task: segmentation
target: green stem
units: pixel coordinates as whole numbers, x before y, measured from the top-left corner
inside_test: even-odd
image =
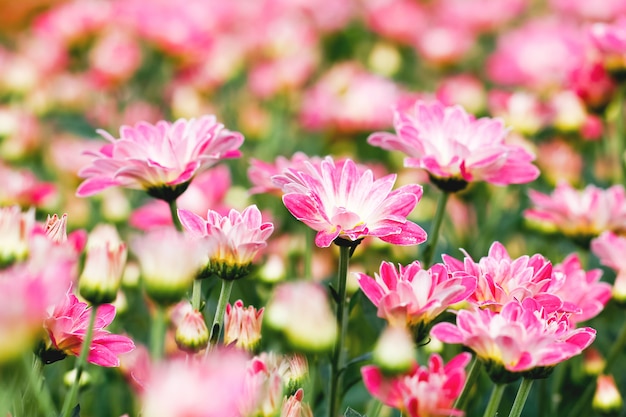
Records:
[[[157,305],[154,317],[153,316],[151,331],[150,347],[151,355],[153,360],[157,361],[163,358],[164,352],[164,346],[166,330],[167,326],[165,314],[165,308],[160,305]]]
[[[584,392],[579,398],[569,415],[572,417],[578,417],[584,414],[590,405],[596,386],[596,382],[597,376],[587,384]],[[604,373],[609,372],[613,364],[623,350],[626,343],[626,322],[624,322],[617,339],[612,346],[605,362]]]
[[[22,363],[27,375],[29,387],[32,391],[38,406],[40,412],[45,416],[58,415],[58,411],[55,406],[50,395],[50,393],[43,383],[43,378],[40,359],[39,361],[36,357],[33,362],[28,359],[33,355],[32,354],[22,355]]]
[[[617,116],[615,126],[616,130],[615,135],[615,147],[618,160],[617,161],[618,166],[616,172],[615,184],[623,184],[626,175],[625,171],[624,154],[624,142],[626,139],[626,133],[624,127],[624,102],[626,99],[626,83],[621,83],[618,90],[617,99],[618,100],[617,107]]]
[[[477,357],[474,357],[470,366],[463,389],[460,395],[456,400],[454,404],[453,408],[461,410],[464,410],[467,405],[467,402],[471,388],[475,383],[480,373],[482,362],[477,359]]]
[[[347,309],[346,289],[347,285],[347,276],[351,246],[340,246],[339,264],[337,277],[338,283],[338,296],[336,316],[338,327],[338,334],[334,349],[331,365],[331,369],[329,411],[328,417],[338,417],[342,396],[340,392],[342,384],[343,369],[345,365],[344,345],[347,331],[347,327],[348,321],[345,316]]]
[[[195,279],[193,283],[191,303],[192,307],[195,311],[200,311],[201,300],[202,290],[202,280],[200,279]]]
[[[498,408],[500,404],[504,391],[506,384],[496,383],[493,389],[487,406],[484,413],[483,417],[495,417],[497,414]]]
[[[84,368],[86,365],[92,339],[93,335],[94,326],[97,314],[97,306],[92,306],[91,308],[89,322],[82,345],[80,355],[75,364],[75,378],[69,393],[65,398],[62,409],[61,417],[69,417],[73,405],[76,400],[78,392],[80,379]]]
[[[221,333],[223,325],[226,306],[229,301],[230,295],[234,282],[233,280],[221,280],[222,284],[215,315],[212,327],[211,332],[209,343],[212,346],[216,345],[219,340]]]
[[[435,216],[432,223],[431,230],[428,236],[429,240],[425,248],[423,256],[424,268],[429,268],[432,264],[440,231],[441,226],[445,213],[447,203],[449,196],[449,192],[441,191],[438,201]]]
[[[312,257],[314,248],[313,247],[314,235],[313,230],[307,226],[305,233],[305,245],[304,260],[303,258],[304,264],[304,279],[312,279]]]
[[[511,409],[508,417],[520,417],[533,383],[533,379],[527,378],[523,378],[520,384],[518,391]]]
[[[176,200],[173,200],[168,202],[168,203],[173,224],[177,231],[182,232],[183,228],[177,213],[177,205]]]

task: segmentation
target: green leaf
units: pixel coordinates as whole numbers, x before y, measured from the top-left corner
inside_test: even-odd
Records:
[[[353,409],[349,407],[348,407],[345,413],[344,412],[344,417],[368,417],[359,413]]]

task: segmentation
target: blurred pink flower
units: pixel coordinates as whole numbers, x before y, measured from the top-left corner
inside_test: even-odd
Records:
[[[280,417],[313,417],[313,413],[310,407],[307,403],[303,402],[304,396],[304,390],[300,387],[296,392],[284,401],[283,404]]]
[[[509,0],[505,1],[497,0],[444,0],[435,4],[435,11],[437,18],[449,24],[462,27],[474,33],[478,33],[491,32],[500,28],[519,16],[528,7],[529,0]]]
[[[278,156],[273,163],[266,162],[255,158],[250,158],[250,166],[248,170],[248,178],[253,186],[249,190],[249,194],[255,194],[275,192],[280,193],[281,189],[272,181],[272,177],[281,174],[289,169],[302,170],[305,166],[305,160],[317,165],[321,162],[321,158],[315,156],[311,157],[302,152],[296,152],[289,158],[282,156]]]
[[[240,416],[239,410],[241,403],[248,399],[245,390],[245,381],[247,370],[247,357],[244,353],[234,350],[213,350],[206,355],[197,358],[177,359],[155,365],[151,370],[149,379],[146,383],[141,400],[142,404],[142,415],[146,417],[236,417]]]
[[[607,71],[621,80],[626,72],[626,13],[611,23],[594,23],[589,30],[589,34],[592,43],[602,55],[604,65]]]
[[[314,242],[320,247],[328,247],[336,238],[354,242],[368,236],[377,237],[386,242],[399,245],[414,245],[426,241],[426,231],[406,218],[422,197],[422,187],[418,185],[406,185],[392,192],[396,177],[393,173],[375,181],[371,169],[360,172],[356,164],[349,159],[339,166],[329,155],[318,165],[306,162],[303,170],[290,169],[282,175],[273,176],[273,180],[284,192],[283,201],[288,210],[299,220],[318,232]]]
[[[552,9],[557,13],[572,16],[576,18],[590,22],[609,21],[623,13],[626,13],[626,4],[621,0],[605,0],[596,2],[592,2],[585,0],[550,0],[549,3]]]
[[[86,303],[81,302],[69,290],[64,299],[49,310],[49,316],[45,319],[44,324],[49,340],[49,347],[70,355],[79,356],[89,321],[91,310]],[[93,333],[93,337],[87,359],[90,363],[106,367],[116,367],[120,365],[119,355],[130,351],[135,348],[133,341],[125,336],[113,334],[104,329],[112,322],[115,316],[115,307],[110,304],[104,304],[98,307]]]
[[[136,393],[142,394],[150,378],[150,374],[152,369],[152,365],[149,350],[144,344],[137,344],[132,351],[119,355],[120,363],[120,371],[134,391]]]
[[[224,345],[234,344],[238,347],[248,350],[253,350],[258,344],[261,338],[261,331],[264,308],[257,309],[253,306],[244,307],[243,300],[238,300],[232,305],[227,303],[224,319]]]
[[[129,34],[118,28],[104,33],[97,39],[89,54],[90,70],[92,76],[97,85],[103,87],[112,87],[128,80],[132,77],[141,64],[141,50],[138,40]]]
[[[466,186],[468,182],[484,181],[499,185],[530,182],[538,177],[540,171],[531,163],[535,156],[520,147],[506,143],[507,130],[500,119],[482,118],[476,119],[459,106],[447,107],[437,101],[429,103],[418,100],[412,109],[405,111],[396,110],[394,120],[396,134],[385,132],[377,132],[370,135],[367,143],[388,150],[397,150],[406,154],[404,166],[426,169],[434,180],[439,181],[438,185],[457,190]]]
[[[392,113],[388,109],[404,95],[399,86],[391,80],[369,72],[354,62],[342,62],[328,69],[312,87],[304,93],[299,118],[305,129],[315,130],[334,129],[345,132],[356,132],[388,128],[392,122]]]
[[[613,285],[612,294],[614,298],[621,302],[626,300],[626,255],[626,238],[622,236],[618,235],[611,231],[605,231],[597,237],[592,240],[590,244],[590,249],[593,254],[599,258],[601,264],[610,268],[616,272],[616,277]]]
[[[555,18],[540,20],[527,20],[523,25],[503,34],[499,37],[495,50],[487,60],[486,65],[487,74],[491,81],[501,85],[525,87],[538,92],[546,92],[563,85],[569,75],[573,70],[582,66],[585,59],[585,44],[579,28],[564,21]]]
[[[485,87],[482,81],[477,77],[468,73],[447,77],[442,79],[436,91],[436,98],[443,104],[447,106],[451,106],[456,104],[460,105],[472,114],[479,114],[485,111],[487,103],[487,96]]]
[[[584,65],[573,70],[569,77],[568,87],[572,89],[583,101],[589,110],[601,115],[614,96],[616,91],[616,84],[606,70],[603,64],[600,60],[594,60],[587,60]]]
[[[13,168],[0,161],[0,178],[2,178],[2,187],[0,187],[0,205],[3,206],[19,205],[25,208],[32,207],[42,207],[49,203],[54,197],[56,193],[56,187],[54,184],[40,181],[31,170]]]
[[[369,28],[376,33],[388,39],[410,45],[417,39],[426,27],[429,17],[428,10],[420,3],[409,0],[369,0],[364,2],[365,8],[365,21]]]
[[[487,362],[492,379],[497,382],[504,382],[516,379],[521,373],[534,371],[539,374],[545,368],[550,368],[580,353],[594,341],[596,333],[594,329],[588,327],[576,329],[565,313],[548,313],[533,300],[528,298],[523,301],[514,300],[504,305],[500,313],[496,313],[488,309],[460,310],[457,315],[456,325],[449,323],[437,323],[430,333],[445,343],[460,343],[472,349],[481,360]]]
[[[207,272],[215,274],[224,279],[237,279],[247,275],[248,268],[261,249],[267,246],[267,240],[274,230],[273,224],[269,222],[263,222],[262,215],[256,205],[251,205],[244,209],[241,213],[232,208],[226,217],[212,210],[208,211],[206,220],[200,216],[187,210],[179,209],[178,215],[183,226],[193,237],[203,239],[209,248]]]
[[[506,124],[514,131],[527,136],[533,136],[549,125],[551,115],[548,106],[544,104],[537,94],[526,90],[511,92],[503,90],[493,89],[488,92],[488,102],[489,112],[493,115],[503,119]]]
[[[91,164],[80,171],[79,175],[87,179],[78,187],[77,195],[83,197],[91,196],[109,187],[118,186],[145,190],[153,196],[168,200],[178,197],[195,175],[209,168],[224,158],[238,157],[240,153],[238,149],[244,140],[240,133],[228,131],[212,116],[204,116],[198,119],[180,119],[173,123],[161,120],[155,125],[144,122],[137,123],[134,127],[121,126],[119,140],[104,131],[98,132],[111,143],[102,147],[99,152],[90,153],[94,158]]]
[[[377,367],[373,365],[364,366],[361,371],[365,386],[372,396],[378,399],[384,404],[400,410],[404,415],[415,417],[463,416],[463,412],[453,408],[454,402],[460,394],[465,383],[465,369],[471,358],[470,353],[462,353],[452,358],[445,366],[440,355],[436,354],[431,355],[426,366],[419,366],[416,362],[412,370],[406,374],[395,376],[387,376]]]
[[[22,261],[26,259],[29,253],[29,240],[35,224],[35,211],[34,207],[23,213],[19,206],[14,205],[7,207],[0,207],[0,269],[17,261]]]
[[[592,184],[588,185],[581,191],[564,182],[560,182],[550,195],[534,190],[528,191],[532,207],[524,211],[525,219],[540,228],[549,232],[559,232],[570,238],[576,239],[587,245],[588,240],[599,235],[603,232],[609,230],[617,233],[626,232],[626,193],[622,185],[614,185],[605,190]]]
[[[525,255],[515,259],[511,258],[506,249],[500,242],[494,242],[489,249],[488,255],[476,262],[466,253],[462,262],[446,254],[442,255],[444,263],[449,269],[451,273],[462,271],[478,280],[475,292],[468,297],[468,302],[480,308],[486,308],[498,311],[506,304],[513,300],[521,301],[527,298],[533,298],[549,311],[556,311],[562,307],[562,299],[548,292],[550,286],[556,278],[552,272],[552,264],[540,254],[536,254],[531,257]]]
[[[399,265],[398,270],[392,263],[384,262],[380,264],[380,273],[376,273],[373,278],[363,273],[357,273],[359,285],[364,293],[378,309],[378,316],[385,319],[392,325],[408,326],[412,328],[416,337],[420,341],[427,336],[427,330],[432,321],[447,308],[454,304],[464,300],[476,290],[476,277],[471,276],[464,271],[456,271],[452,273],[442,264],[433,265],[430,269],[423,269],[417,260],[406,266]]]
[[[586,321],[598,315],[603,309],[611,297],[611,291],[612,287],[609,283],[600,281],[603,273],[601,269],[595,269],[587,271],[583,270],[578,254],[572,253],[565,258],[560,264],[554,265],[553,269],[553,273],[562,275],[553,281],[553,286],[547,290],[562,299],[564,304],[564,310],[573,312],[570,316],[570,320],[575,323]]]
[[[241,415],[246,416],[258,415],[265,416],[272,416],[276,414],[282,405],[284,385],[283,376],[281,366],[284,363],[282,358],[272,353],[267,353],[263,352],[249,361],[245,384],[246,393],[245,400],[241,405]]]
[[[559,138],[552,139],[554,140],[543,141],[537,145],[537,164],[541,172],[542,177],[552,185],[557,183],[563,181],[573,184],[577,184],[581,181],[584,163],[583,156],[570,142]]]
[[[414,41],[414,46],[421,57],[427,62],[434,65],[444,67],[454,64],[462,60],[465,56],[475,44],[475,39],[472,33],[455,22],[455,24],[444,24],[438,21],[437,23],[425,29]]]
[[[189,185],[187,189],[177,200],[177,207],[201,215],[205,214],[210,209],[216,211],[222,215],[226,215],[229,210],[225,202],[226,195],[231,186],[231,178],[229,168],[223,165],[218,165],[197,175]],[[130,225],[141,230],[146,230],[173,225],[170,210],[167,203],[161,200],[152,199],[132,212],[129,221]]]

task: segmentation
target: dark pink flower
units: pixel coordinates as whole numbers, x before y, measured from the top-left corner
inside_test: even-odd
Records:
[[[375,181],[371,169],[360,172],[356,164],[349,158],[339,167],[329,155],[318,165],[306,162],[303,170],[290,169],[282,175],[273,176],[273,180],[284,192],[283,201],[288,210],[299,220],[318,232],[315,241],[318,247],[327,247],[337,238],[354,242],[368,236],[377,237],[386,242],[401,245],[414,245],[426,241],[426,232],[407,218],[422,196],[422,187],[418,185],[407,185],[391,192],[397,175],[388,175]]]
[[[68,291],[64,300],[54,306],[49,312],[49,316],[43,323],[48,335],[50,347],[69,355],[79,356],[89,323],[89,318],[91,310],[86,303],[80,302],[76,296]],[[135,348],[132,340],[125,336],[113,334],[104,329],[113,321],[115,314],[115,307],[110,304],[105,304],[98,307],[93,333],[93,338],[87,360],[91,363],[106,367],[116,367],[120,365],[119,355],[126,353]]]

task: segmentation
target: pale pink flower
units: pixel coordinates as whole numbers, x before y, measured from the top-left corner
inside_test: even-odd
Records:
[[[141,50],[138,41],[129,34],[117,28],[104,33],[98,38],[89,53],[90,70],[96,84],[106,87],[114,86],[126,81],[131,77],[139,67],[141,63]]]
[[[617,386],[613,375],[599,375],[597,379],[597,383],[594,397],[592,401],[593,410],[601,414],[619,414],[623,408],[623,399]]]
[[[385,319],[392,325],[406,325],[414,329],[416,337],[421,341],[427,334],[427,329],[434,319],[452,305],[464,300],[476,290],[476,277],[471,276],[464,271],[456,271],[452,273],[442,264],[433,265],[430,269],[423,269],[419,263],[415,261],[406,266],[399,265],[399,269],[389,262],[382,262],[380,266],[380,273],[376,273],[373,278],[363,273],[357,273],[359,284],[363,292],[378,309],[378,316]]]
[[[329,155],[318,166],[305,161],[305,169],[299,171],[291,169],[281,175],[273,177],[274,182],[282,188],[284,193],[283,201],[288,210],[299,220],[318,232],[314,242],[320,247],[328,247],[336,238],[354,242],[368,236],[377,237],[386,242],[399,245],[414,245],[426,241],[426,233],[422,228],[406,219],[422,197],[422,187],[416,184],[406,185],[394,191],[391,191],[396,179],[395,173],[374,181],[372,170],[360,172],[356,164],[349,158],[339,167]]]
[[[558,138],[551,140],[543,141],[537,145],[537,165],[541,171],[542,177],[552,185],[554,185],[561,181],[564,181],[573,184],[579,183],[581,179],[584,165],[583,155],[568,141]]]
[[[570,316],[570,320],[575,323],[586,321],[598,315],[603,309],[611,297],[611,293],[612,287],[609,283],[600,281],[603,273],[601,269],[596,269],[585,271],[582,267],[581,261],[576,253],[569,254],[560,264],[553,265],[553,274],[559,274],[562,276],[553,281],[555,285],[547,290],[563,300],[563,310],[573,312]]]
[[[626,13],[626,4],[621,0],[607,0],[595,2],[591,2],[586,0],[550,0],[549,3],[556,13],[573,16],[579,19],[591,22],[609,21],[623,13]]]
[[[391,80],[369,72],[354,62],[342,62],[332,67],[309,89],[305,91],[301,106],[299,118],[305,129],[314,130],[334,129],[345,132],[357,132],[388,128],[392,123],[392,114],[389,108],[406,94]]]
[[[601,52],[605,54],[616,55],[622,55],[626,60],[626,16],[622,16],[611,23],[596,23],[592,25],[589,30],[589,34],[594,45]]]
[[[472,33],[457,24],[445,24],[439,22],[427,28],[415,39],[414,44],[417,51],[422,58],[429,63],[437,66],[444,67],[455,64],[463,59],[463,58],[475,44],[475,40]]]
[[[101,129],[99,133],[110,142],[97,152],[90,153],[94,158],[91,164],[80,171],[79,175],[87,179],[78,187],[77,195],[84,197],[92,195],[112,186],[119,186],[145,190],[153,196],[168,200],[178,197],[195,175],[211,167],[222,159],[240,156],[238,149],[244,140],[240,133],[228,131],[212,116],[204,116],[198,119],[180,119],[173,123],[161,120],[155,125],[144,122],[137,123],[134,127],[122,126],[120,130],[120,138],[117,139]]]
[[[200,216],[187,210],[179,209],[178,215],[183,226],[193,237],[205,240],[209,249],[208,258],[209,262],[207,266],[209,272],[214,273],[224,279],[237,279],[247,274],[248,268],[260,251],[267,246],[267,240],[274,230],[273,224],[269,222],[263,222],[262,215],[256,205],[251,205],[244,209],[241,213],[232,208],[226,217],[212,210],[208,210],[206,220]]]
[[[495,50],[488,58],[486,64],[487,75],[494,82],[501,85],[525,87],[538,92],[545,92],[563,85],[571,71],[583,65],[586,58],[584,38],[579,28],[562,20],[554,19],[528,20],[523,25],[508,32],[499,37]]]
[[[241,352],[233,350],[213,350],[205,356],[191,359],[178,359],[158,364],[152,368],[141,399],[143,417],[237,417],[241,415],[239,411],[240,404],[246,399],[245,384],[247,369],[247,356]]]
[[[135,349],[129,352],[119,355],[120,363],[120,371],[134,391],[135,392],[141,394],[144,390],[148,381],[149,381],[152,368],[150,353],[147,347],[142,344],[136,344]]]
[[[518,17],[528,7],[529,0],[509,0],[505,1],[497,0],[444,0],[435,4],[435,8],[438,18],[449,24],[460,26],[474,33],[491,32],[502,27],[512,20]]]
[[[531,208],[524,211],[524,216],[527,221],[549,232],[559,232],[568,237],[579,240],[586,244],[588,240],[599,235],[606,230],[618,233],[626,232],[626,193],[622,185],[614,185],[606,189],[600,188],[592,184],[588,185],[583,189],[579,190],[564,182],[560,182],[551,194],[545,194],[535,190],[529,190],[529,196],[532,204]]]
[[[38,16],[34,24],[34,30],[37,35],[49,39],[60,39],[68,45],[96,32],[100,30],[108,24],[113,16],[112,11],[111,3],[103,0],[90,0],[88,1],[75,1],[65,2],[55,7],[49,11]]]
[[[35,209],[32,208],[23,213],[19,206],[15,206],[8,207],[0,207],[0,268],[16,261],[22,261],[26,259],[29,253],[29,239],[35,223]]]
[[[616,277],[613,285],[612,296],[620,301],[626,300],[626,257],[623,255],[626,254],[626,238],[618,235],[610,231],[605,231],[599,236],[591,241],[590,246],[591,252],[599,258],[601,264],[610,268],[616,272]]]
[[[457,314],[456,325],[449,323],[439,323],[434,326],[431,332],[433,336],[446,343],[462,344],[473,350],[477,356],[489,366],[490,375],[494,381],[503,382],[515,379],[525,372],[533,372],[540,373],[580,353],[594,341],[596,333],[594,329],[588,327],[576,329],[566,314],[557,312],[548,313],[534,300],[528,298],[521,302],[514,300],[504,305],[500,313],[496,313],[488,309],[460,310]]]
[[[462,262],[446,254],[442,255],[444,263],[452,273],[462,271],[471,276],[476,277],[477,281],[476,291],[467,298],[468,302],[480,308],[488,307],[495,311],[499,311],[502,306],[513,300],[523,300],[527,298],[533,298],[549,311],[554,311],[562,308],[562,299],[548,292],[550,287],[557,278],[552,273],[552,264],[540,254],[536,254],[531,257],[525,255],[515,259],[511,258],[506,249],[500,242],[494,242],[491,246],[487,255],[476,262],[466,252]]]
[[[550,115],[548,107],[542,101],[537,94],[526,90],[512,92],[494,89],[489,92],[488,96],[489,112],[493,115],[503,119],[506,124],[514,131],[527,136],[533,136],[549,125],[550,119]]]
[[[282,406],[281,411],[280,417],[313,417],[313,413],[310,407],[307,403],[303,402],[304,396],[304,390],[300,387],[296,392],[284,401]]]
[[[175,336],[176,343],[179,349],[189,353],[195,353],[207,347],[210,334],[203,315],[201,312],[192,308],[191,310],[187,312],[177,324]]]
[[[426,366],[419,366],[416,362],[410,372],[396,376],[387,376],[377,367],[371,364],[360,369],[365,386],[372,396],[378,399],[384,404],[400,410],[403,414],[412,417],[463,416],[463,411],[453,408],[454,402],[463,389],[466,375],[464,370],[471,358],[470,353],[461,353],[445,364],[438,354],[431,355]]]
[[[484,84],[479,78],[468,73],[452,76],[442,79],[436,91],[436,97],[443,105],[451,106],[456,104],[460,105],[472,114],[479,114],[485,111],[487,103],[487,96]]]
[[[238,300],[232,305],[227,303],[224,319],[224,344],[229,345],[233,343],[240,348],[251,350],[257,346],[261,338],[261,330],[264,308],[257,309],[253,306],[249,306],[245,308],[242,300]]]
[[[458,182],[464,186],[469,182],[484,181],[499,185],[516,184],[530,182],[538,177],[539,171],[531,162],[535,157],[522,147],[506,144],[506,137],[508,132],[501,120],[484,117],[476,119],[459,106],[447,107],[437,101],[429,103],[418,100],[413,107],[405,111],[395,110],[394,122],[396,134],[385,132],[376,132],[369,136],[368,143],[389,150],[397,150],[406,154],[404,165],[408,167],[422,168],[428,171],[431,177],[444,184],[448,182]]]
[[[26,169],[17,169],[9,166],[0,161],[0,176],[3,180],[2,187],[0,187],[0,205],[5,206],[15,205],[16,204],[26,208],[31,206],[40,207],[49,203],[56,193],[56,187],[54,184],[41,181],[36,177],[34,173]]]
[[[54,349],[68,355],[79,356],[87,329],[91,310],[86,303],[80,302],[75,295],[68,291],[64,299],[49,310],[49,316],[45,319],[44,324],[49,340],[49,349]],[[125,336],[113,334],[104,329],[114,320],[116,309],[112,304],[104,304],[98,307],[93,332],[93,337],[87,359],[90,363],[106,367],[116,367],[120,365],[119,355],[130,351],[135,348],[133,341]]]
[[[240,408],[242,416],[250,416],[254,415],[267,416],[274,416],[280,408],[282,403],[284,386],[283,373],[287,370],[286,365],[282,358],[272,353],[266,353],[264,352],[249,361],[245,384],[246,397]]]
[[[199,215],[204,215],[210,208],[225,216],[230,211],[225,201],[226,195],[231,186],[231,178],[229,168],[223,165],[219,165],[197,175],[183,194],[177,200],[177,208],[188,210]],[[137,229],[146,230],[173,225],[170,210],[166,202],[158,199],[151,199],[145,204],[134,210],[131,214],[129,224]]]
[[[272,180],[273,176],[282,174],[285,171],[290,168],[297,170],[302,170],[305,166],[305,160],[317,165],[322,162],[320,157],[310,157],[302,152],[296,152],[289,158],[282,156],[278,156],[273,163],[266,162],[255,158],[250,158],[250,166],[247,173],[249,179],[253,186],[249,190],[249,194],[256,194],[274,192],[280,192],[280,188]]]
[[[422,3],[415,2],[411,0],[369,0],[364,2],[365,8],[365,22],[372,31],[386,38],[411,46],[427,26],[430,17],[428,11]]]

